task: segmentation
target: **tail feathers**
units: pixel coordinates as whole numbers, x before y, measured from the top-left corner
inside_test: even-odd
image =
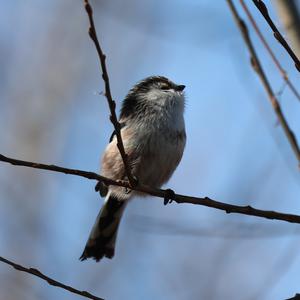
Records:
[[[80,258],[81,261],[85,260],[88,258],[92,258],[98,261],[104,257],[111,258],[114,256],[114,252],[117,233],[121,218],[126,205],[126,201],[119,201],[115,196],[108,195],[107,198],[98,215],[95,223],[92,229],[84,250]]]

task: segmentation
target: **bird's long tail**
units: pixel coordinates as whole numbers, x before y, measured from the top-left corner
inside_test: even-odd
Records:
[[[106,198],[104,203],[98,215],[94,225],[92,229],[84,250],[79,260],[84,260],[88,258],[92,258],[98,261],[104,257],[111,258],[114,256],[114,252],[117,233],[121,218],[123,213],[126,206],[127,201],[120,201],[117,197],[113,196],[109,193]]]

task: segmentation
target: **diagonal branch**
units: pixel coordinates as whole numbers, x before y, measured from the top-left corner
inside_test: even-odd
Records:
[[[168,198],[178,203],[186,203],[205,206],[221,210],[227,213],[236,213],[264,218],[284,221],[292,223],[296,223],[300,224],[300,215],[288,214],[279,212],[256,209],[248,205],[246,206],[233,205],[213,200],[207,197],[202,198],[183,195],[172,193],[168,190],[154,188],[140,184],[133,187],[132,188],[129,182],[120,180],[116,181],[99,175],[95,173],[79,170],[66,168],[53,165],[41,164],[39,163],[13,159],[0,154],[0,161],[2,161],[14,165],[46,170],[79,176],[92,180],[102,181],[109,185],[115,185],[133,189],[133,190],[137,191],[164,199]]]
[[[282,111],[279,103],[275,95],[265,74],[257,55],[249,35],[247,27],[244,21],[240,18],[236,9],[232,1],[233,0],[226,0],[232,13],[234,19],[241,33],[247,47],[251,56],[251,62],[254,69],[261,80],[262,84],[266,91],[270,101],[277,116],[280,124],[283,128],[284,132],[297,159],[300,166],[300,152],[298,144],[296,138],[294,134],[290,128]]]
[[[59,287],[70,292],[90,299],[95,300],[104,300],[104,299],[91,294],[89,292],[85,291],[81,291],[70,286],[66,285],[47,276],[42,273],[38,270],[34,268],[27,268],[23,266],[13,262],[0,256],[0,262],[2,262],[11,266],[16,270],[28,273],[40,278],[45,281],[50,285],[54,286]]]
[[[276,57],[271,48],[264,37],[259,28],[256,22],[248,8],[244,0],[240,0],[240,2],[247,16],[253,27],[260,39],[262,43],[271,57],[273,61],[280,73],[282,77],[292,92],[299,101],[300,101],[300,96],[297,90],[290,80],[289,79],[287,72],[284,70],[279,61]]]
[[[102,71],[102,77],[104,81],[105,85],[105,94],[109,107],[111,115],[110,116],[110,120],[114,127],[116,135],[117,141],[117,145],[124,164],[126,174],[132,188],[136,183],[136,179],[132,176],[130,167],[128,161],[128,157],[125,151],[124,146],[121,135],[121,126],[117,118],[115,110],[116,106],[115,102],[112,98],[110,87],[109,78],[105,62],[106,58],[105,54],[103,52],[98,39],[94,23],[93,16],[93,11],[90,5],[88,0],[84,0],[84,5],[90,22],[89,33],[90,38],[92,39],[95,45],[99,58]]]
[[[297,293],[296,295],[291,298],[285,299],[288,300],[300,300],[300,294]]]
[[[290,1],[282,0],[275,0],[274,3],[277,9],[281,23],[283,26],[294,51],[299,58],[300,52],[300,12],[298,7],[299,1],[297,0],[288,0]]]
[[[295,64],[296,69],[300,72],[300,62],[298,58],[294,52],[281,34],[272,20],[269,14],[268,9],[265,4],[262,0],[252,0],[255,5],[267,22],[268,24],[271,28],[273,32],[274,36],[277,40],[285,49],[288,53],[294,62]]]

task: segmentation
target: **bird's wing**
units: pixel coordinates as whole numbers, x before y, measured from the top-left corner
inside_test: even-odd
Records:
[[[116,134],[116,133],[115,129],[110,137],[109,142],[109,143],[112,142],[113,139]],[[121,129],[126,126],[126,123],[124,122],[120,122],[120,129]]]

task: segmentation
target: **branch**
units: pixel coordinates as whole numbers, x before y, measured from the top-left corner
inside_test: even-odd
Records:
[[[38,270],[33,268],[27,268],[21,265],[15,263],[0,256],[0,261],[11,266],[16,270],[28,273],[40,278],[49,283],[47,284],[54,286],[59,287],[66,290],[70,292],[90,299],[97,300],[104,300],[104,299],[93,295],[86,291],[81,291],[74,288],[70,286],[66,285],[47,276],[42,273]]]
[[[117,145],[124,164],[126,175],[132,188],[136,183],[136,179],[132,176],[130,167],[129,166],[127,158],[127,154],[125,152],[124,146],[121,135],[121,130],[120,132],[121,126],[118,121],[115,110],[116,106],[115,102],[112,98],[110,87],[109,78],[105,62],[106,58],[105,54],[103,52],[98,39],[94,23],[93,16],[93,11],[90,5],[88,0],[84,0],[84,4],[89,20],[90,24],[89,31],[89,35],[95,45],[99,58],[102,71],[102,77],[104,81],[105,85],[105,96],[107,99],[111,115],[110,116],[110,120],[114,127],[117,139]]]
[[[49,165],[26,161],[10,158],[0,154],[0,161],[19,166],[24,166],[32,168],[41,169],[57,172],[83,177],[92,180],[102,181],[109,185],[115,185],[133,189],[133,190],[137,191],[164,199],[168,198],[178,203],[186,203],[205,206],[221,210],[227,213],[236,213],[270,219],[285,221],[287,222],[300,224],[300,216],[298,215],[288,214],[279,212],[256,209],[248,205],[246,206],[233,205],[213,200],[207,197],[202,198],[183,195],[172,193],[167,189],[157,189],[145,185],[139,184],[133,187],[132,188],[129,182],[120,180],[115,181],[109,178],[104,177],[92,172],[66,168],[53,165]]]
[[[253,27],[260,39],[262,43],[271,57],[274,63],[278,69],[282,77],[291,90],[295,96],[300,102],[300,96],[297,90],[290,80],[287,73],[283,68],[265,39],[258,26],[256,22],[244,1],[240,0],[240,2],[247,16]]]
[[[284,116],[279,103],[275,95],[265,74],[257,55],[253,45],[250,38],[247,27],[244,21],[240,18],[236,9],[232,1],[233,0],[226,0],[231,11],[234,19],[240,31],[251,56],[251,62],[252,66],[261,80],[262,84],[266,91],[268,95],[269,99],[278,118],[279,122],[283,129],[285,134],[296,157],[298,161],[300,166],[300,152],[298,144],[296,138],[294,134],[290,128]]]
[[[272,20],[269,14],[268,9],[265,4],[262,0],[252,0],[254,3],[271,28],[273,32],[274,36],[277,40],[285,49],[293,60],[295,64],[296,69],[300,72],[300,62],[298,58],[294,52],[290,47],[284,38],[281,34]]]
[[[298,0],[290,0],[288,1],[284,0],[276,0],[275,2],[281,23],[282,23],[289,38],[293,47],[294,51],[299,58],[300,52],[300,13],[296,3],[298,3]]]
[[[297,293],[294,297],[286,299],[287,300],[300,300],[300,294]]]

